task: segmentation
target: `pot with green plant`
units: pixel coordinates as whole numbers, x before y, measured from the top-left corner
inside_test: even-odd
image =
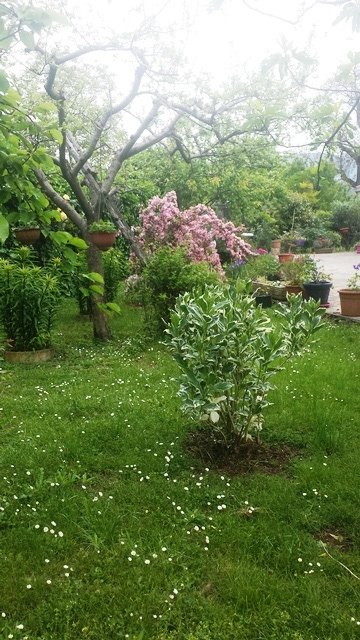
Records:
[[[55,312],[60,299],[60,292],[57,279],[49,270],[29,264],[14,263],[1,259],[0,264],[0,322],[4,331],[8,349],[5,353],[5,358],[11,362],[37,362],[48,360],[51,356],[51,331],[53,324]]]
[[[281,265],[281,273],[283,278],[285,282],[286,294],[298,294],[303,293],[303,284],[307,274],[307,258],[304,256],[298,256],[294,261],[285,263]]]
[[[242,280],[250,280],[253,285],[253,291],[262,294],[267,295],[271,294],[272,281],[279,279],[279,264],[277,258],[270,254],[265,253],[253,256],[246,262],[242,264],[240,269],[238,271],[238,277]]]
[[[40,238],[41,232],[37,222],[33,220],[29,221],[23,222],[14,228],[14,234],[16,238],[21,244],[26,245],[31,245],[37,242]]]
[[[358,265],[354,265],[354,270],[356,271],[347,282],[347,288],[339,290],[340,301],[341,309],[341,314],[345,316],[356,317],[360,317],[360,262]]]
[[[112,247],[115,243],[116,239],[118,233],[116,228],[112,222],[107,220],[99,220],[91,224],[89,228],[89,235],[91,243],[93,244],[102,251],[106,251]]]
[[[330,306],[328,302],[330,291],[332,287],[331,276],[323,271],[319,261],[316,261],[312,258],[307,258],[306,264],[305,277],[303,285],[306,298],[311,298],[319,302],[321,306],[326,307]]]

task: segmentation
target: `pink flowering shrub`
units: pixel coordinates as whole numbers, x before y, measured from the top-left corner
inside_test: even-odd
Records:
[[[203,204],[199,204],[183,211],[178,208],[176,193],[173,191],[166,194],[163,198],[155,197],[150,200],[148,206],[140,215],[141,223],[138,239],[145,252],[151,255],[159,247],[169,246],[175,248],[180,246],[185,248],[190,259],[196,262],[206,262],[213,266],[219,273],[223,272],[217,244],[222,246],[229,257],[230,263],[245,259],[254,254],[249,244],[239,237],[243,227],[237,227],[231,222],[221,220],[211,208]]]

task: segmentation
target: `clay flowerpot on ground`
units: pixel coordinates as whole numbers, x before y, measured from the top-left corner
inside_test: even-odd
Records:
[[[339,291],[341,310],[341,314],[345,316],[356,317],[360,317],[360,264],[354,266],[356,273],[348,280],[347,285],[348,288],[340,290]]]
[[[118,233],[115,227],[110,221],[101,220],[93,223],[89,228],[89,235],[91,243],[98,247],[102,251],[106,251],[112,247],[115,243],[116,239]]]
[[[325,307],[329,306],[328,300],[330,291],[332,284],[329,274],[324,273],[319,265],[319,263],[311,258],[307,258],[306,274],[303,286],[305,294],[305,297],[314,299],[320,303],[320,305]]]
[[[60,293],[57,278],[46,269],[29,264],[18,264],[5,260],[0,260],[0,323],[5,333],[8,350],[5,354],[7,360],[17,362],[32,362],[34,357],[36,362],[43,361],[51,357],[51,332],[56,308],[60,298]]]

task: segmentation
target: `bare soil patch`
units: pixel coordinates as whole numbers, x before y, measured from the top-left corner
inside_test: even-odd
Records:
[[[298,447],[280,443],[275,444],[237,441],[228,447],[223,443],[214,442],[209,436],[208,432],[204,430],[198,430],[190,433],[185,445],[187,452],[209,466],[231,476],[238,475],[245,475],[253,473],[277,474],[285,472],[293,459],[301,456],[304,452]]]
[[[354,547],[354,542],[348,534],[343,531],[336,528],[325,528],[315,534],[315,538],[325,544],[344,552],[350,551]]]

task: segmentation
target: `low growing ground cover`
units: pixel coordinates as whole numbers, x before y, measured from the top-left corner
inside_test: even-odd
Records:
[[[91,323],[78,319],[75,306],[68,302],[62,310],[56,340],[56,359],[40,366],[13,366],[0,361],[0,479],[0,638],[36,640],[115,639],[194,640],[349,640],[360,635],[360,483],[358,411],[359,384],[360,326],[328,323],[311,352],[295,360],[277,376],[278,390],[272,393],[273,406],[268,409],[263,437],[267,444],[294,451],[278,474],[252,462],[239,475],[217,467],[212,457],[200,457],[189,444],[189,431],[194,427],[180,414],[176,380],[177,368],[164,346],[141,341],[141,311],[127,308],[115,324],[116,342],[105,346],[91,345]]]

